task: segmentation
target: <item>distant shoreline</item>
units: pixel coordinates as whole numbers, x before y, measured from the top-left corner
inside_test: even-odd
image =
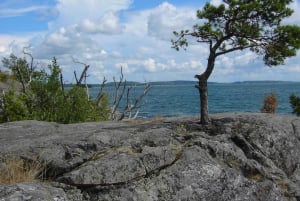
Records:
[[[262,83],[266,83],[270,84],[275,83],[300,83],[300,81],[281,81],[271,80],[267,80],[265,81],[244,81],[226,82],[208,82],[209,85],[214,84],[245,84]],[[177,80],[174,81],[158,81],[150,82],[149,81],[150,85],[156,86],[157,85],[194,85],[198,84],[198,81],[193,81]],[[143,82],[128,81],[125,83],[129,86],[130,86],[134,85],[139,86],[143,85],[149,82]],[[89,88],[101,85],[102,84],[95,84],[89,83],[87,84]],[[104,85],[108,86],[114,86],[114,82],[109,82]],[[71,86],[75,84],[73,84],[65,84],[65,86]]]

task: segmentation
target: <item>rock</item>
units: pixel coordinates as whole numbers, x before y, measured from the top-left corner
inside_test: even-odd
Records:
[[[218,201],[227,200],[266,201],[283,200],[296,201],[300,199],[300,118],[286,115],[234,113],[212,115],[212,123],[207,127],[203,127],[197,123],[197,119],[192,117],[165,119],[158,121],[104,122],[65,125],[53,123],[33,121],[15,122],[0,124],[0,153],[2,157],[17,156],[28,161],[39,160],[44,166],[43,177],[46,181],[0,185],[0,200],[96,200],[177,201],[214,200]]]
[[[35,183],[20,183],[7,186],[0,186],[0,196],[1,194],[0,200],[7,201],[30,201],[46,200],[61,201],[71,200],[74,201],[80,201],[84,199],[81,193],[78,189],[62,184],[52,183],[48,183],[50,184],[37,182]]]

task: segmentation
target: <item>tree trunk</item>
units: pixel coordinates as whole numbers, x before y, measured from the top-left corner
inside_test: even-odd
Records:
[[[209,56],[208,61],[207,67],[204,73],[200,75],[195,75],[195,78],[197,78],[199,82],[198,81],[198,85],[196,85],[196,88],[198,88],[200,97],[200,123],[204,125],[207,125],[209,122],[208,100],[208,89],[207,85],[208,79],[210,76],[214,68],[214,64],[216,57],[216,55],[214,51],[211,51]]]
[[[203,125],[207,125],[209,122],[209,118],[208,101],[208,92],[207,83],[207,79],[203,78],[204,77],[199,76],[199,84],[195,87],[199,90],[200,100],[200,123]]]

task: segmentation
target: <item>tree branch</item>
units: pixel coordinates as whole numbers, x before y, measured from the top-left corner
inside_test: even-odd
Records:
[[[120,102],[124,95],[127,84],[126,79],[124,82],[123,87],[120,95],[119,93],[119,89],[121,85],[123,82],[123,77],[124,79],[123,73],[122,66],[121,69],[121,75],[118,83],[115,78],[114,76],[113,81],[114,79],[115,92],[114,99],[111,111],[110,118],[112,120],[119,120],[119,118],[116,119],[115,112],[116,114],[117,109],[119,106]]]
[[[90,66],[91,65],[86,64],[82,62],[80,62],[77,60],[76,60],[72,57],[73,62],[79,64],[83,65],[84,67],[84,68],[78,81],[76,74],[76,71],[74,71],[76,81],[78,86],[80,86],[82,84],[83,78],[85,81],[85,83],[86,85],[87,71]]]
[[[90,66],[91,65],[86,64],[82,62],[80,62],[77,60],[76,60],[72,57],[73,62],[76,63],[83,65],[84,65],[84,68],[79,79],[79,81],[76,74],[76,71],[74,71],[74,74],[76,81],[77,86],[81,86],[82,85],[82,81],[84,80],[84,84],[86,89],[88,100],[89,98],[89,92],[88,85],[86,81],[87,77],[88,77],[87,75],[87,71]]]
[[[101,101],[103,97],[103,90],[105,86],[107,81],[105,77],[104,77],[102,82],[100,86],[100,88],[98,94],[96,98],[96,99],[98,106]]]
[[[34,59],[32,55],[33,54],[29,54],[31,53],[25,51],[25,49],[30,48],[30,46],[26,47],[24,47],[23,50],[23,54],[27,55],[29,56],[31,61],[30,62],[30,68],[26,67],[28,68],[26,68],[29,80],[28,82],[29,84],[32,80],[32,75],[34,71],[35,68],[33,66]]]
[[[139,105],[142,99],[146,96],[149,91],[151,87],[152,86],[148,83],[147,82],[142,93],[137,97],[135,99],[133,104],[130,103],[130,91],[132,88],[133,87],[128,88],[127,91],[127,95],[126,106],[123,112],[122,113],[121,118],[118,120],[122,120],[126,115],[126,113],[129,113],[129,117],[131,120],[131,115],[134,109],[135,109],[140,106]],[[133,118],[136,118],[139,111],[137,111]]]

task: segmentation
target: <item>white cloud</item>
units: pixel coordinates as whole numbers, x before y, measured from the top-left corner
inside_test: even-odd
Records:
[[[146,60],[146,62],[145,60],[143,64],[145,69],[149,72],[155,72],[159,69],[157,69],[156,61],[154,59],[150,58]]]
[[[166,2],[165,2],[151,12],[151,13],[148,20],[148,31],[149,35],[167,40],[171,40],[169,39],[173,37],[173,31],[175,31],[185,29],[190,29],[195,23],[196,18],[196,14],[195,10],[189,9],[178,9],[174,6]]]
[[[121,58],[122,56],[122,54],[121,53],[117,51],[113,51],[112,53],[111,51],[111,56],[114,58]]]
[[[177,64],[175,60],[174,59],[170,59],[172,60],[169,60],[167,65],[171,68],[173,68],[177,66]]]
[[[58,57],[62,55],[70,55],[70,57],[78,54],[79,52],[82,56],[86,51],[90,52],[92,50],[94,51],[95,46],[97,46],[91,38],[86,35],[82,35],[76,31],[76,27],[71,26],[69,27],[62,27],[59,29],[46,35],[41,41],[41,43],[35,44],[35,47],[33,49],[33,54],[40,58],[44,59],[55,56]]]
[[[59,30],[55,32],[48,35],[45,42],[47,45],[60,47],[62,47],[60,48],[69,46],[70,42],[70,36],[68,36],[68,34],[65,28],[60,28]]]
[[[238,56],[231,58],[234,59],[235,66],[244,66],[252,63],[252,64],[257,60],[259,56],[254,53],[250,51],[246,51],[245,53],[241,52],[243,53],[239,55],[236,55]]]
[[[135,68],[129,67],[128,63],[124,62],[122,63],[117,63],[115,66],[115,67],[119,72],[122,67],[122,69],[123,73],[127,74],[131,74],[135,72],[136,70]]]
[[[300,65],[296,66],[291,66],[289,69],[290,72],[299,73],[300,73]]]
[[[213,5],[217,6],[222,4],[224,2],[221,0],[212,0],[209,2]]]
[[[31,35],[18,36],[6,35],[0,35],[0,56],[5,56],[5,57],[14,52],[17,56],[23,56],[22,53],[23,48],[29,46],[28,42],[30,39]]]
[[[144,11],[139,11],[129,12],[125,14],[127,21],[125,24],[126,29],[125,27],[127,33],[131,33],[133,37],[134,36],[145,36],[147,33],[148,28],[147,21],[151,10],[142,10]]]
[[[121,33],[123,28],[125,28],[121,25],[120,25],[118,17],[114,13],[110,12],[102,16],[100,20],[96,20],[94,21],[89,19],[85,19],[80,23],[79,27],[79,31],[80,31],[93,34],[101,33],[110,34],[116,34]]]
[[[59,13],[58,19],[54,22],[50,23],[52,28],[57,27],[66,26],[79,23],[84,19],[97,19],[101,18],[105,14],[110,12],[115,13],[128,8],[131,4],[133,0],[110,0],[109,2],[105,0],[86,0],[84,1],[80,0],[58,0],[56,8]]]
[[[178,63],[177,68],[178,69],[181,71],[187,71],[191,72],[191,77],[193,77],[195,73],[199,74],[204,72],[205,70],[205,68],[202,62],[198,60],[189,60],[191,61],[186,61],[182,63]]]
[[[29,7],[22,8],[6,9],[0,9],[0,18],[5,18],[21,16],[31,12],[35,12],[37,11],[41,13],[44,12],[50,12],[49,9],[50,11],[49,7],[45,6],[31,6]]]

